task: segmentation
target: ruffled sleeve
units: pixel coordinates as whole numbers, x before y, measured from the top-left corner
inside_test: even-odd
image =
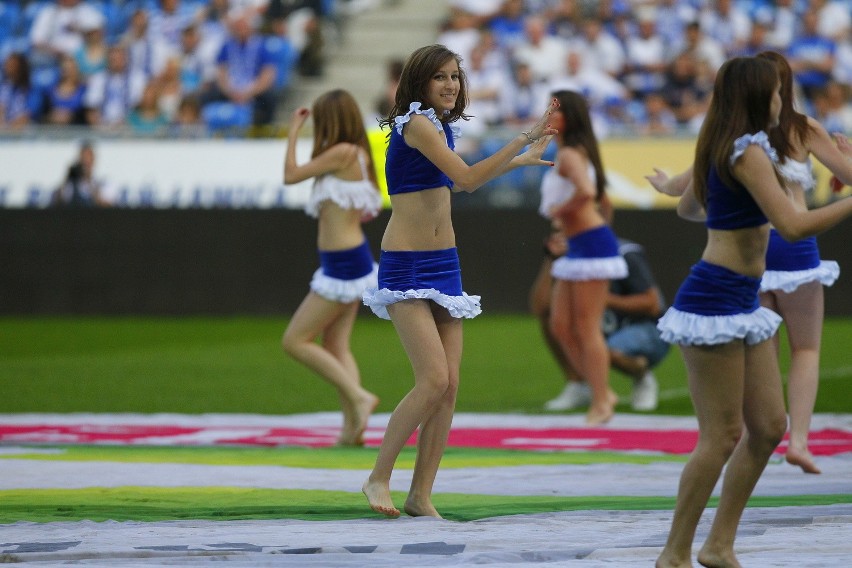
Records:
[[[730,159],[731,166],[745,151],[749,145],[754,144],[760,146],[774,163],[778,163],[778,158],[776,150],[770,144],[766,132],[762,131],[753,134],[746,134],[735,140],[733,152]]]
[[[434,109],[430,108],[429,109],[421,110],[421,102],[412,102],[410,105],[409,111],[403,115],[398,116],[394,118],[395,128],[398,134],[402,134],[403,127],[411,118],[412,114],[419,114],[426,117],[435,124],[436,128],[440,131],[443,131],[443,126],[441,122],[438,118]]]

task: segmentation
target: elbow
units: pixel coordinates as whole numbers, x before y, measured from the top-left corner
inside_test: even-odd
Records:
[[[774,227],[778,234],[785,240],[789,242],[794,242],[806,237],[810,235],[797,228],[788,226],[780,227],[776,225]]]

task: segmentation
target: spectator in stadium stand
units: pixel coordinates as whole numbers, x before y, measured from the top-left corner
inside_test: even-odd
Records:
[[[751,31],[747,41],[738,51],[732,54],[734,56],[754,56],[761,52],[772,49],[767,40],[769,29],[768,24],[761,20],[756,20],[752,22]]]
[[[674,114],[678,124],[682,127],[687,127],[696,133],[708,106],[712,84],[702,80],[698,72],[698,66],[690,53],[681,51],[669,64],[666,71],[662,93],[668,105]]]
[[[87,123],[92,126],[117,128],[126,125],[127,118],[130,112],[140,101],[147,81],[143,73],[139,71],[129,69],[128,65],[126,48],[118,43],[109,48],[107,63],[107,69],[91,77],[88,81],[84,104],[86,108]]]
[[[86,86],[86,82],[80,72],[75,58],[68,54],[61,56],[59,66],[59,79],[48,88],[45,99],[45,123],[55,125],[86,125],[84,101]]]
[[[812,104],[815,119],[829,132],[852,132],[852,93],[852,86],[834,81],[830,81],[825,87],[817,91],[813,97]]]
[[[656,20],[658,33],[662,36],[666,47],[666,53],[671,54],[676,53],[682,41],[686,25],[697,19],[697,11],[694,6],[689,3],[678,0],[660,0],[656,6]]]
[[[790,44],[795,37],[800,15],[797,11],[797,4],[796,0],[775,0],[769,9],[769,15],[765,18],[769,25],[769,32],[767,37],[767,41],[771,47],[782,53]]]
[[[847,1],[841,0],[809,0],[809,7],[817,13],[818,21],[817,27],[819,34],[836,42],[841,42],[852,28],[852,7]]]
[[[795,79],[807,99],[811,99],[816,91],[826,86],[831,78],[835,62],[835,55],[837,47],[834,41],[819,34],[818,27],[818,16],[815,10],[809,8],[802,16],[802,31],[792,42],[787,49],[785,54],[795,75]]]
[[[189,24],[199,20],[203,14],[196,3],[185,3],[180,0],[159,0],[150,13],[149,24],[149,35],[155,41],[165,43],[171,51],[180,48],[181,31]]]
[[[20,129],[30,124],[37,119],[40,111],[41,101],[40,93],[32,86],[30,65],[27,57],[24,53],[12,52],[5,58],[0,76],[0,129]]]
[[[708,89],[712,88],[716,72],[726,59],[725,49],[721,43],[704,32],[699,22],[692,22],[686,25],[682,46],[676,53],[684,52],[690,55],[695,63],[700,83],[708,85]]]
[[[843,85],[849,86],[852,85],[852,30],[849,30],[844,40],[838,43],[835,60],[835,65],[832,74],[834,80]]]
[[[105,38],[105,19],[99,12],[80,19],[79,25],[84,41],[74,54],[80,71],[84,77],[88,78],[95,74],[105,70],[108,48]]]
[[[536,81],[546,81],[563,70],[567,46],[565,40],[549,34],[547,22],[544,18],[537,15],[529,15],[524,18],[524,36],[515,46],[512,53],[512,58],[516,61],[522,61],[528,64]]]
[[[638,33],[628,38],[625,49],[626,58],[624,70],[621,79],[636,99],[641,100],[650,93],[659,91],[663,85],[664,79],[664,73],[667,63],[664,39],[657,33],[655,20],[656,12],[651,8],[643,8],[637,11]]]
[[[229,16],[230,32],[216,59],[216,79],[211,89],[203,95],[203,104],[220,101],[226,101],[238,106],[249,106],[252,112],[252,122],[255,126],[272,124],[277,102],[274,89],[277,75],[276,62],[267,47],[265,39],[254,27],[255,18],[249,10],[234,10]]]
[[[575,41],[575,46],[584,52],[584,60],[589,64],[606,72],[615,78],[619,78],[624,70],[626,56],[622,45],[614,36],[605,30],[600,20],[592,17],[584,19],[581,25],[582,34]]]
[[[546,83],[534,79],[531,67],[525,62],[519,61],[512,64],[511,87],[502,89],[500,99],[500,108],[501,122],[505,125],[517,126],[524,128],[536,121],[538,117],[538,110],[548,99],[549,92]]]
[[[481,41],[483,30],[478,24],[479,20],[472,14],[458,7],[452,6],[446,19],[441,23],[436,42],[459,54],[465,61],[469,60],[471,49]],[[494,38],[494,34],[489,31],[490,37]]]
[[[121,36],[120,41],[128,50],[129,66],[132,70],[142,72],[148,78],[154,77],[162,71],[170,50],[166,43],[149,32],[150,15],[147,9],[141,7],[134,10],[129,20],[128,27]]]
[[[103,16],[100,11],[91,4],[81,0],[57,0],[44,3],[38,11],[29,31],[29,39],[32,47],[30,53],[34,67],[55,67],[61,54],[68,54],[73,55],[83,44],[82,22]]]
[[[170,125],[169,132],[171,136],[182,138],[199,138],[208,135],[207,130],[201,114],[201,104],[199,98],[195,95],[186,95],[180,102],[174,117]]]
[[[748,14],[744,11],[732,0],[711,0],[705,3],[699,14],[699,20],[703,33],[716,40],[720,45],[724,46],[726,58],[741,49],[750,34],[751,20]]]
[[[139,102],[128,114],[127,123],[132,133],[139,134],[157,134],[165,132],[165,128],[169,123],[169,118],[163,111],[160,106],[160,87],[158,83],[153,81],[146,84]]]
[[[487,21],[486,26],[493,35],[498,46],[508,54],[512,54],[516,46],[524,41],[525,31],[524,29],[526,13],[523,0],[504,0],[498,13]]]

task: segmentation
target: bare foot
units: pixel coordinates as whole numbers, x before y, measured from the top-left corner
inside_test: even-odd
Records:
[[[390,494],[389,488],[387,484],[372,482],[367,480],[362,487],[362,491],[367,498],[370,508],[376,512],[391,517],[399,517],[401,513],[398,509],[394,507]]]
[[[689,553],[682,561],[668,553],[667,549],[664,549],[658,558],[655,563],[655,568],[692,568],[692,565]]]
[[[430,516],[442,519],[443,517],[439,514],[430,501],[425,503],[416,503],[415,500],[410,497],[405,501],[404,510],[408,515],[413,517],[424,516]]]
[[[820,474],[821,470],[816,465],[813,460],[813,456],[806,450],[802,451],[794,449],[791,447],[787,450],[785,458],[788,463],[798,466],[806,473],[815,474]]]
[[[364,398],[356,402],[354,406],[354,440],[360,440],[363,445],[363,434],[367,427],[369,418],[380,402],[379,398],[371,393],[365,391],[366,395]]]
[[[743,568],[733,553],[733,551],[726,553],[717,553],[711,552],[702,548],[702,549],[697,556],[698,563],[707,568]]]
[[[346,417],[343,428],[337,442],[339,446],[364,446],[364,432],[368,424],[369,417],[380,402],[378,397],[370,393],[366,393],[365,397],[357,402],[349,403],[345,403],[349,412],[344,413]]]
[[[614,415],[615,407],[618,400],[617,395],[611,390],[608,392],[606,401],[602,404],[597,404],[593,401],[586,415],[586,425],[592,426],[607,423]]]

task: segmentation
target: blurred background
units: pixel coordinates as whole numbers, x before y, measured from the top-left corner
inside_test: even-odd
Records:
[[[831,131],[852,133],[852,0],[5,0],[0,6],[0,315],[286,315],[295,310],[317,265],[314,222],[302,212],[311,184],[281,184],[289,114],[331,88],[348,88],[361,104],[378,165],[383,163],[385,137],[376,120],[388,113],[401,67],[411,50],[432,43],[443,43],[461,55],[469,82],[471,120],[463,123],[457,150],[471,163],[493,152],[538,116],[553,89],[577,89],[589,100],[609,179],[617,234],[644,245],[665,295],[670,299],[704,244],[704,228],[678,219],[671,199],[657,194],[644,178],[655,166],[673,174],[689,166],[716,70],[726,58],[773,49],[787,56],[795,70],[799,106]],[[537,271],[549,226],[537,213],[542,169],[526,168],[497,179],[473,194],[454,196],[454,215],[466,288],[482,296],[487,312],[526,313],[528,291]],[[819,238],[823,256],[849,269],[850,223],[843,224]],[[827,316],[852,316],[852,285],[846,276],[825,291]],[[849,194],[850,188],[831,188],[826,170],[815,163],[818,186],[812,197],[814,207]],[[365,226],[375,254],[389,212]],[[307,158],[312,144],[308,127],[297,151]]]

